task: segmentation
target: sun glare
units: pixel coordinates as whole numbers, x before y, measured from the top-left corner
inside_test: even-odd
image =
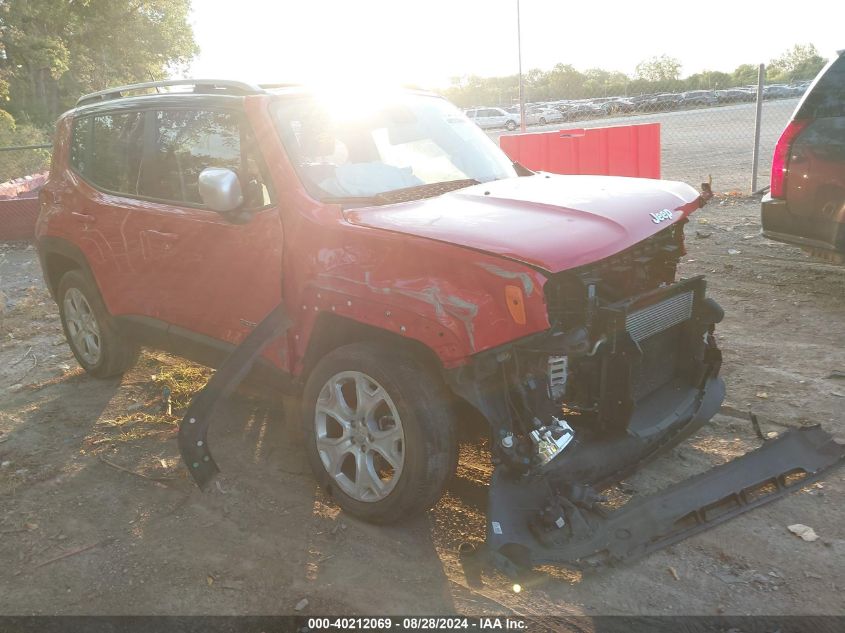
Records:
[[[339,122],[358,120],[367,115],[377,111],[379,107],[394,100],[399,93],[400,86],[387,83],[366,83],[352,82],[347,79],[337,81],[323,80],[315,84],[310,84],[316,98],[332,120]]]

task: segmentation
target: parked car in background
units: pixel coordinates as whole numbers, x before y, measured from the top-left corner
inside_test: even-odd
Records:
[[[714,105],[719,101],[713,90],[695,90],[693,91],[688,91],[680,94],[679,106],[684,107],[705,107]]]
[[[601,106],[588,101],[573,101],[563,106],[563,114],[566,121],[582,120],[602,116],[604,113]]]
[[[728,103],[734,103],[751,102],[756,100],[756,91],[742,88],[732,88],[730,89],[716,90],[715,93],[717,103],[721,104]]]
[[[845,51],[841,51],[820,73],[799,104],[777,143],[773,157],[770,192],[763,198],[761,211],[763,233],[767,238],[800,245],[815,255],[845,264]]]
[[[541,106],[532,106],[525,109],[526,117],[526,125],[546,125],[550,123],[555,123],[564,121],[564,116],[560,110],[553,108]]]
[[[786,85],[774,84],[770,85],[764,86],[763,93],[765,99],[777,99],[794,97],[798,94],[795,88]]]
[[[464,111],[467,117],[483,129],[501,128],[505,128],[510,131],[515,130],[520,124],[520,119],[518,114],[514,114],[498,107],[488,107],[484,108],[476,108]]]
[[[638,105],[639,111],[656,111],[671,110],[677,108],[681,101],[680,95],[675,93],[663,93],[661,94],[653,95],[641,101]]]
[[[635,111],[636,108],[634,103],[630,99],[617,97],[609,100],[601,104],[600,107],[602,111],[605,115],[611,115],[629,113]]]

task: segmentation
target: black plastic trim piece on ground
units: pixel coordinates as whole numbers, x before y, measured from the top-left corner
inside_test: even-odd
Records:
[[[549,490],[541,482],[510,478],[499,468],[491,479],[487,542],[478,553],[488,563],[511,575],[517,570],[544,564],[560,564],[579,569],[593,569],[637,559],[783,496],[817,480],[825,471],[845,461],[845,445],[838,443],[819,426],[790,430],[748,454],[680,482],[660,492],[634,500],[613,512],[603,512],[557,495],[565,525],[560,529],[538,530],[536,515],[548,504]]]
[[[204,388],[193,398],[179,427],[178,439],[179,449],[191,475],[200,488],[204,488],[219,471],[207,445],[207,434],[214,408],[221,400],[234,392],[248,374],[266,347],[275,339],[288,329],[292,323],[281,303],[273,309],[226,359],[220,366]]]

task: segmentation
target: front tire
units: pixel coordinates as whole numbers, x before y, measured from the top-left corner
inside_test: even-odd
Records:
[[[513,120],[508,120],[506,124],[506,129],[509,131],[513,131],[516,129],[517,125]]]
[[[108,312],[93,281],[79,270],[73,270],[66,273],[60,280],[57,293],[57,298],[62,326],[69,345],[77,361],[86,372],[98,378],[107,378],[122,374],[136,363],[140,351],[137,345],[121,336],[111,316]]]
[[[546,121],[545,117],[540,117],[539,122],[539,124],[543,126],[547,125],[547,119]]]
[[[408,352],[373,343],[355,343],[336,349],[321,360],[309,376],[303,396],[303,428],[308,459],[317,481],[345,511],[368,522],[385,524],[423,512],[435,504],[456,467],[457,449],[452,396],[435,371]]]

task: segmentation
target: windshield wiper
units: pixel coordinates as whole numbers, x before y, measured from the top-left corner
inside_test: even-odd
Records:
[[[396,203],[438,196],[453,191],[475,185],[480,184],[476,179],[462,179],[456,180],[418,185],[384,192],[376,194],[372,197],[384,203]]]
[[[383,192],[367,196],[329,196],[321,198],[322,202],[345,205],[354,205],[358,206],[367,205],[378,206],[376,205],[391,204],[433,197],[481,183],[474,179],[457,180],[423,184]]]
[[[522,177],[531,176],[537,173],[529,169],[517,161],[512,161],[512,164],[517,173],[517,176]]]

